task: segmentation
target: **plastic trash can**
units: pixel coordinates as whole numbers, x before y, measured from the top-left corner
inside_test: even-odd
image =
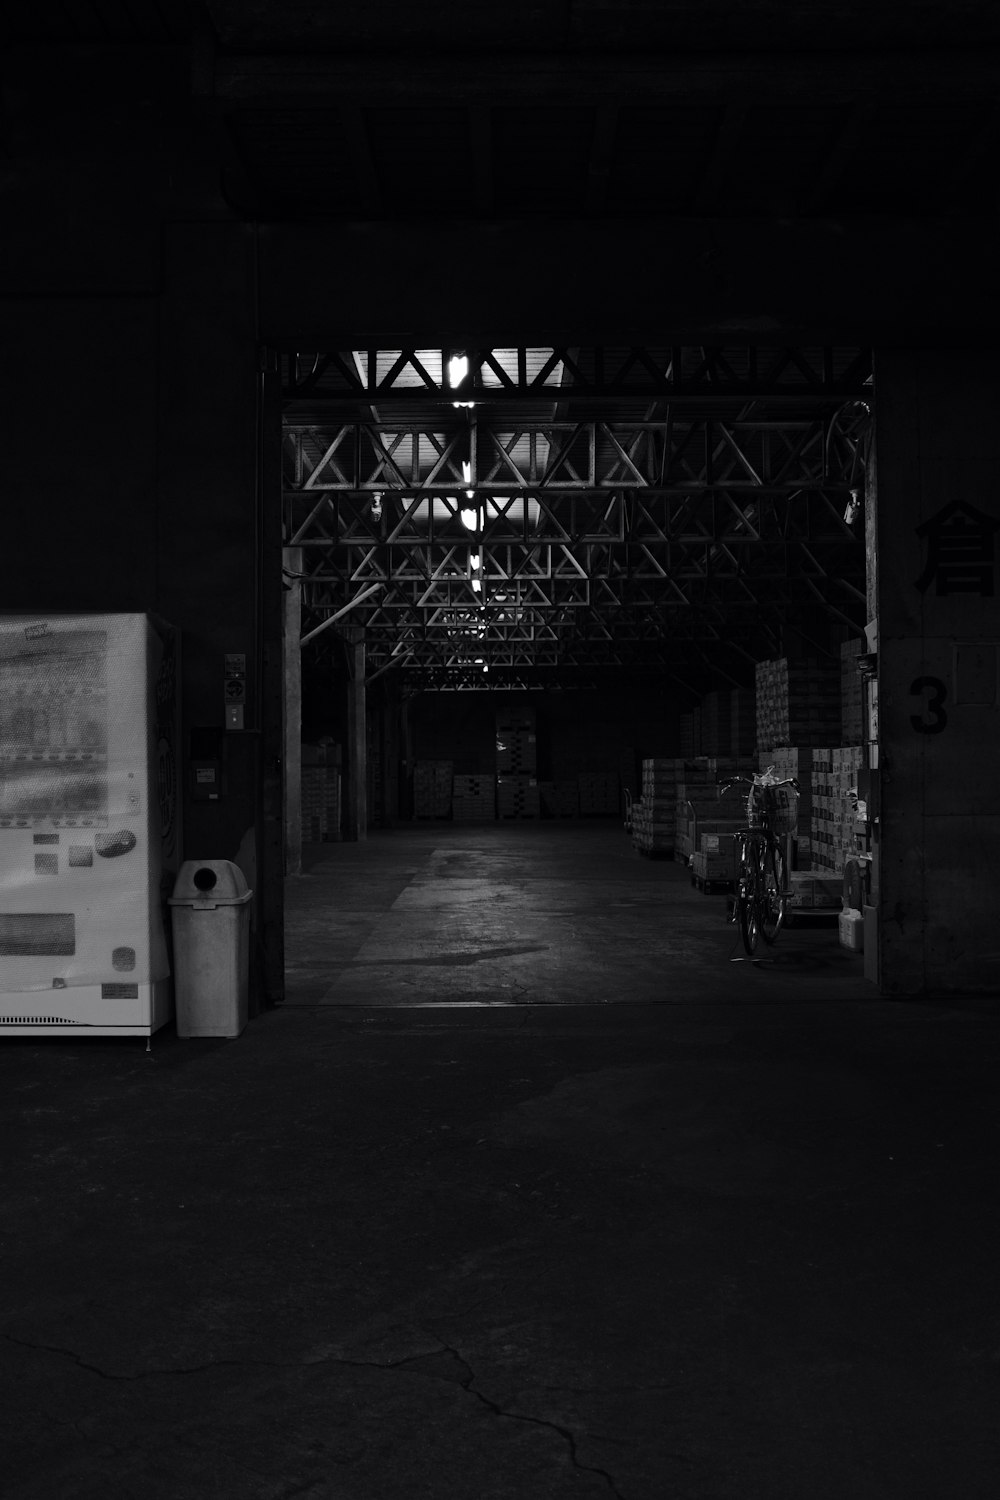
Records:
[[[249,957],[249,922],[252,894],[239,867],[226,860],[185,861],[180,868],[171,898],[174,957],[174,981],[177,1031],[179,1037],[238,1037],[248,1019]]]

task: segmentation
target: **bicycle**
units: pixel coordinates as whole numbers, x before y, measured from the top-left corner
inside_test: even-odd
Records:
[[[774,944],[784,921],[788,897],[787,864],[780,838],[795,829],[794,808],[780,802],[776,794],[780,788],[791,787],[797,794],[798,782],[793,778],[777,780],[770,766],[765,772],[734,776],[718,784],[720,795],[742,781],[749,786],[747,802],[747,827],[737,830],[739,862],[735,900],[730,921],[738,924],[743,945],[747,955],[754,956],[761,937],[768,946]]]

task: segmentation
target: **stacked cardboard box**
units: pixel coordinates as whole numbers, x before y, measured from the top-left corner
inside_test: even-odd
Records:
[[[632,845],[644,854],[673,853],[675,836],[678,769],[684,762],[676,758],[645,758],[641,765],[641,796],[633,805],[633,820]]]
[[[778,746],[758,756],[758,768],[761,772],[771,769],[778,780],[795,779],[799,785],[796,810],[797,816],[794,837],[796,841],[796,865],[802,871],[813,868],[813,821],[814,771],[815,757],[823,752],[809,746]]]
[[[862,679],[857,667],[857,657],[866,651],[865,641],[859,638],[846,641],[841,645],[841,744],[848,746],[859,745],[863,739],[863,702]]]
[[[710,883],[731,882],[735,879],[738,841],[733,833],[701,833],[699,840],[700,848],[691,855],[691,869],[696,878]]]
[[[494,821],[496,816],[496,790],[493,776],[455,775],[453,779],[452,800],[452,816],[455,821]]]
[[[414,766],[413,787],[414,818],[447,818],[451,811],[453,767],[452,761],[417,761]]]
[[[716,691],[709,692],[702,698],[700,707],[701,719],[701,753],[707,756],[726,756],[730,755],[731,735],[731,693],[728,689],[724,692]]]
[[[579,813],[579,798],[577,781],[569,781],[539,782],[540,805],[543,816],[555,818],[576,817]]]
[[[779,659],[757,663],[756,671],[756,706],[757,748],[760,753],[777,746],[797,745],[801,746],[828,745],[840,734],[840,668],[826,666],[813,659]]]
[[[842,905],[842,899],[839,884],[835,879],[813,872],[797,870],[788,873],[788,909],[793,912],[797,910],[840,912]]]
[[[341,834],[341,773],[338,766],[321,764],[303,764],[301,774],[301,805],[302,837],[305,842],[326,842],[339,841]]]
[[[620,811],[620,795],[619,778],[617,770],[605,772],[582,772],[578,777],[579,810],[581,816],[617,816]]]
[[[537,819],[540,815],[540,798],[538,782],[535,777],[522,774],[497,775],[497,816],[502,819]]]
[[[860,745],[817,750],[813,784],[813,868],[818,872],[827,872],[842,876],[846,860],[858,850],[856,799],[858,776],[862,763],[862,751]]]
[[[730,775],[740,773],[749,774],[753,764],[729,757],[710,757],[680,762],[676,792],[677,796],[675,851],[679,857],[690,858],[699,848],[699,834],[706,832],[730,833],[735,829],[745,825],[746,787],[736,786],[721,797],[716,783]]]

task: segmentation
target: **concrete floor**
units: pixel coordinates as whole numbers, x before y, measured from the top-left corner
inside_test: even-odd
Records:
[[[1000,1025],[993,1005],[878,1000],[828,932],[784,933],[774,966],[727,965],[733,934],[720,921],[721,899],[696,896],[676,866],[640,861],[619,829],[569,824],[478,830],[421,825],[318,851],[289,891],[290,1003],[253,1021],[238,1041],[133,1041],[8,1041],[1,1047],[3,1316],[0,1495],[27,1500],[257,1500],[571,1500],[897,1500],[992,1497],[1000,1483],[998,1096]]]

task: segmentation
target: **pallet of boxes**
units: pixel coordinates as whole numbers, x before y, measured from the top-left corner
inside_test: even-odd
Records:
[[[758,769],[772,768],[777,779],[794,777],[799,785],[797,829],[792,839],[786,923],[808,917],[839,921],[844,907],[844,881],[847,864],[862,851],[864,834],[857,821],[857,782],[862,761],[860,713],[855,711],[858,690],[843,665],[824,665],[813,659],[798,662],[785,658],[757,664],[757,707]],[[860,642],[844,644],[843,660],[863,649]],[[852,922],[850,947],[860,947],[858,922]]]
[[[302,837],[305,842],[333,842],[341,839],[341,746],[331,741],[321,741],[317,743],[303,743],[301,767],[301,815]]]
[[[646,758],[641,761],[641,795],[632,805],[632,844],[639,854],[647,858],[672,857],[674,853],[677,803],[677,767],[684,764],[675,758]]]
[[[452,817],[454,822],[481,822],[494,821],[496,817],[496,789],[493,776],[483,775],[454,774],[452,784]]]
[[[733,775],[748,773],[751,763],[738,757],[700,757],[683,763],[683,778],[677,782],[677,856],[689,865],[693,886],[705,894],[733,891],[736,877],[737,831],[746,825],[746,786],[737,785],[723,793],[719,785]]]
[[[537,778],[537,738],[534,710],[526,708],[507,709],[498,713],[496,719],[496,799],[497,817],[502,820],[539,818],[541,809],[539,785]]]
[[[413,776],[413,816],[415,820],[446,819],[451,816],[452,802],[453,762],[441,760],[420,760],[415,762]]]

